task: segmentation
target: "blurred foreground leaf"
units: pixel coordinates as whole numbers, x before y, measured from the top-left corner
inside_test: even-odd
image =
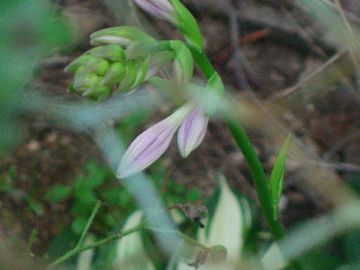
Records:
[[[230,269],[230,265],[241,261],[241,257],[246,233],[249,228],[251,220],[251,211],[250,206],[246,199],[243,198],[239,199],[233,192],[227,183],[226,179],[222,178],[220,180],[220,188],[214,210],[210,215],[205,230],[199,230],[197,239],[200,243],[208,247],[221,246],[226,249],[226,260],[224,265],[217,261],[210,255],[204,266],[200,266],[207,270],[216,269]],[[188,270],[195,269],[184,262],[179,262],[176,269],[179,270]]]
[[[8,147],[15,144],[20,137],[19,127],[16,123],[15,118],[21,110],[19,107],[21,96],[25,85],[30,79],[39,60],[45,56],[49,55],[70,42],[69,30],[64,17],[59,16],[50,1],[44,0],[4,0],[0,2],[0,57],[1,61],[0,70],[0,90],[0,153],[9,150]]]
[[[140,270],[155,270],[155,268],[149,257],[146,253],[140,231],[131,234],[121,239],[117,242],[116,253],[116,258],[114,262],[114,269]],[[142,222],[143,218],[142,211],[138,210],[129,216],[122,230],[125,231],[134,227]]]

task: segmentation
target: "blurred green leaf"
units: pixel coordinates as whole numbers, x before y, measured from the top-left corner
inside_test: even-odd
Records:
[[[0,119],[0,152],[7,152],[16,144],[21,136],[21,130],[16,122],[16,116],[20,111],[18,107],[24,85],[29,81],[39,60],[45,56],[49,55],[70,43],[70,31],[65,18],[56,11],[52,2],[45,0],[4,0],[0,2],[0,57],[1,61],[0,70],[0,106],[1,110]]]
[[[58,203],[64,200],[70,196],[71,192],[71,188],[68,186],[59,185],[55,185],[48,190],[45,195],[45,199],[53,203]]]
[[[279,217],[279,203],[282,193],[284,183],[285,167],[286,157],[291,139],[291,135],[289,135],[285,140],[281,148],[278,156],[273,167],[270,178],[270,192],[271,200],[273,204],[274,219],[278,219]]]
[[[83,217],[78,217],[72,222],[71,227],[74,233],[79,234],[81,234],[87,223],[87,219],[88,220],[85,216]]]
[[[84,189],[80,196],[76,196],[75,200],[71,209],[71,213],[76,216],[88,216],[91,212],[97,200],[97,199],[93,191],[88,189]]]
[[[186,201],[188,202],[192,202],[196,201],[200,199],[200,191],[198,189],[194,188],[190,189],[186,194]]]
[[[43,215],[44,210],[41,204],[32,197],[31,196],[27,196],[25,200],[26,200],[27,203],[29,208],[33,211],[34,211],[36,215],[41,216]]]
[[[93,161],[89,161],[85,166],[85,172],[86,176],[84,176],[84,181],[88,182],[86,184],[89,188],[93,188],[97,187],[106,181],[106,179],[110,174],[109,169],[106,167],[100,165]]]
[[[342,239],[343,245],[343,251],[345,254],[347,261],[360,261],[360,230],[356,230],[358,231],[347,232]]]

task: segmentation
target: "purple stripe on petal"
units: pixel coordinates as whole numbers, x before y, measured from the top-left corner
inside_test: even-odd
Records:
[[[167,149],[175,132],[185,117],[191,109],[190,105],[186,105],[181,107],[171,115],[146,130],[137,137],[130,145],[123,156],[118,169],[117,174],[118,178],[123,178],[136,173],[148,167],[162,155]]]
[[[170,21],[174,21],[173,16],[173,9],[171,5],[168,1],[169,0],[134,0],[135,3],[146,12],[154,16],[161,18],[166,19]]]
[[[186,117],[181,125],[179,129],[177,138],[178,142],[178,146],[180,154],[184,157],[187,157],[194,149],[198,147],[204,138],[206,133],[208,122],[208,117],[205,116],[203,112],[199,107],[195,107]]]

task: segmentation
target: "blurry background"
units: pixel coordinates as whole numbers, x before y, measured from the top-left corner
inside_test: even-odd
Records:
[[[36,258],[55,258],[74,246],[98,198],[104,203],[90,231],[100,237],[119,228],[136,206],[133,196],[116,180],[106,153],[98,142],[104,140],[94,127],[100,123],[112,128],[117,139],[126,145],[141,131],[170,112],[172,104],[154,102],[147,104],[149,92],[144,88],[131,102],[117,97],[103,106],[86,102],[66,90],[72,79],[62,68],[90,47],[88,35],[99,29],[121,24],[134,25],[144,29],[154,36],[173,40],[179,37],[168,23],[151,18],[137,10],[131,1],[119,0],[61,0],[57,1],[33,0],[5,0],[0,3],[0,226],[2,237],[11,239],[18,252],[24,252],[31,236],[35,234],[29,254]],[[266,169],[270,172],[282,141],[289,132],[295,135],[289,156],[284,195],[281,206],[281,215],[284,226],[288,228],[328,213],[347,200],[356,200],[360,187],[360,76],[359,38],[360,4],[357,0],[272,1],[268,0],[220,1],[189,0],[184,2],[198,20],[205,39],[207,53],[241,109],[240,117]],[[265,228],[256,208],[256,196],[245,161],[224,125],[218,120],[211,122],[204,143],[187,159],[182,159],[177,152],[175,143],[159,162],[149,169],[150,179],[166,204],[205,201],[217,187],[217,175],[222,174],[228,179],[233,190],[248,198],[254,206],[254,228],[249,240],[249,249],[256,249],[256,241],[260,241],[259,233]],[[305,269],[360,269],[360,232],[352,230],[308,252],[303,258]],[[138,104],[144,104],[144,110],[137,112]]]

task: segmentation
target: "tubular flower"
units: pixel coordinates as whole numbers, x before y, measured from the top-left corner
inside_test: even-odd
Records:
[[[201,110],[201,109],[187,102],[172,114],[143,132],[131,143],[122,158],[117,173],[117,178],[125,178],[141,171],[149,166],[159,158],[167,150],[174,135],[179,126],[181,125],[178,138],[179,151],[183,157],[188,156],[192,150],[199,146],[205,135],[207,126],[208,119],[204,115]]]
[[[206,133],[209,117],[205,116],[201,108],[195,106],[192,111],[188,114],[182,123],[179,129],[177,139],[179,151],[182,157],[187,157],[194,149],[198,147],[204,138]]]
[[[173,9],[172,5],[167,1],[169,0],[134,0],[135,3],[142,9],[146,12],[156,17],[160,18],[165,19],[171,22],[174,22]]]

